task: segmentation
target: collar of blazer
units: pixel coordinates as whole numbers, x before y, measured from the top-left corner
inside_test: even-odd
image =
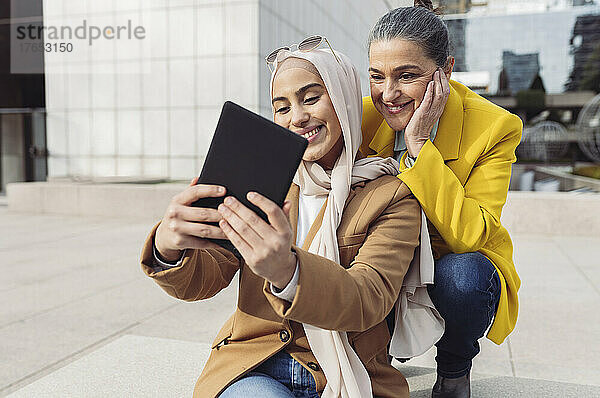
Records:
[[[462,84],[450,80],[450,94],[443,113],[441,117],[434,143],[442,155],[444,161],[457,159],[458,157],[463,127],[463,117],[464,110],[461,96],[457,90]],[[380,115],[381,123],[378,128],[369,144],[369,148],[381,156],[393,156],[393,148],[395,137],[395,131],[389,127],[385,120]],[[363,112],[377,112],[373,105],[365,107]],[[370,102],[370,97],[365,97]]]

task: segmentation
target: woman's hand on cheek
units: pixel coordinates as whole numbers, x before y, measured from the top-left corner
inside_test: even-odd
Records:
[[[442,69],[438,68],[433,76],[433,80],[429,82],[423,99],[419,106],[415,111],[405,129],[405,141],[409,155],[412,157],[416,157],[425,143],[429,139],[431,130],[442,115],[450,93],[450,88],[448,80]]]
[[[268,215],[269,223],[260,218],[257,214],[233,197],[228,197],[218,209],[223,218],[220,223],[221,229],[238,250],[252,271],[259,276],[267,280],[276,287],[282,289],[286,286],[292,278],[295,271],[296,263],[295,257],[291,250],[292,230],[286,215],[290,208],[290,202],[285,202],[283,210],[267,198],[257,193],[248,193],[248,200]]]

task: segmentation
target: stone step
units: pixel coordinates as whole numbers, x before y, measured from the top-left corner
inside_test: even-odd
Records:
[[[132,335],[124,335],[87,355],[22,388],[8,396],[9,398],[80,397],[156,397],[162,398],[190,396],[198,376],[208,356],[210,344]],[[481,398],[504,397],[518,398],[547,397],[565,398],[574,397],[600,397],[600,387],[513,377],[473,374],[472,379],[472,396]],[[435,380],[435,370],[431,368],[397,365],[407,378],[411,389],[411,397],[420,398],[430,397],[431,386]]]

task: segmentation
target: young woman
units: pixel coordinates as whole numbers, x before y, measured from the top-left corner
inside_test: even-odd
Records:
[[[308,139],[309,144],[282,210],[259,193],[250,193],[247,198],[268,215],[269,223],[265,222],[233,197],[228,197],[218,210],[194,208],[189,204],[201,197],[217,197],[227,195],[222,187],[193,185],[173,198],[162,221],[153,229],[145,244],[142,255],[142,269],[170,295],[188,301],[210,298],[228,285],[236,272],[240,272],[237,310],[217,335],[208,361],[196,385],[194,397],[323,397],[327,398],[408,397],[408,385],[401,373],[389,364],[387,351],[390,335],[385,318],[394,306],[419,241],[421,210],[408,188],[397,177],[396,162],[389,158],[356,158],[361,139],[361,95],[358,74],[345,55],[329,50],[296,51],[282,50],[276,54],[271,84],[271,95],[275,122]],[[242,255],[241,259],[204,238],[225,238],[230,240]],[[219,221],[219,228],[204,224]]]
[[[506,200],[515,149],[520,141],[522,124],[519,118],[478,95],[460,83],[449,81],[454,63],[449,51],[448,30],[439,16],[434,13],[431,1],[415,1],[415,7],[398,8],[381,17],[372,30],[369,40],[370,81],[371,95],[364,100],[362,153],[368,156],[393,156],[398,158],[401,169],[400,180],[407,184],[421,205],[428,219],[435,258],[435,283],[429,287],[431,299],[445,320],[445,333],[437,344],[437,366],[438,378],[433,390],[433,397],[468,397],[470,393],[469,374],[473,358],[479,353],[479,340],[489,327],[488,338],[497,344],[501,344],[515,326],[518,310],[517,294],[520,284],[512,258],[512,244],[508,232],[500,223],[501,210]]]

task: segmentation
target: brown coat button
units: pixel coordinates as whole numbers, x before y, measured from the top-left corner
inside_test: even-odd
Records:
[[[280,330],[279,336],[280,340],[285,343],[290,339],[290,335],[288,331],[286,330],[282,330],[281,332]]]
[[[308,362],[307,365],[309,368],[315,371],[319,371],[320,369],[319,365],[313,362]]]

